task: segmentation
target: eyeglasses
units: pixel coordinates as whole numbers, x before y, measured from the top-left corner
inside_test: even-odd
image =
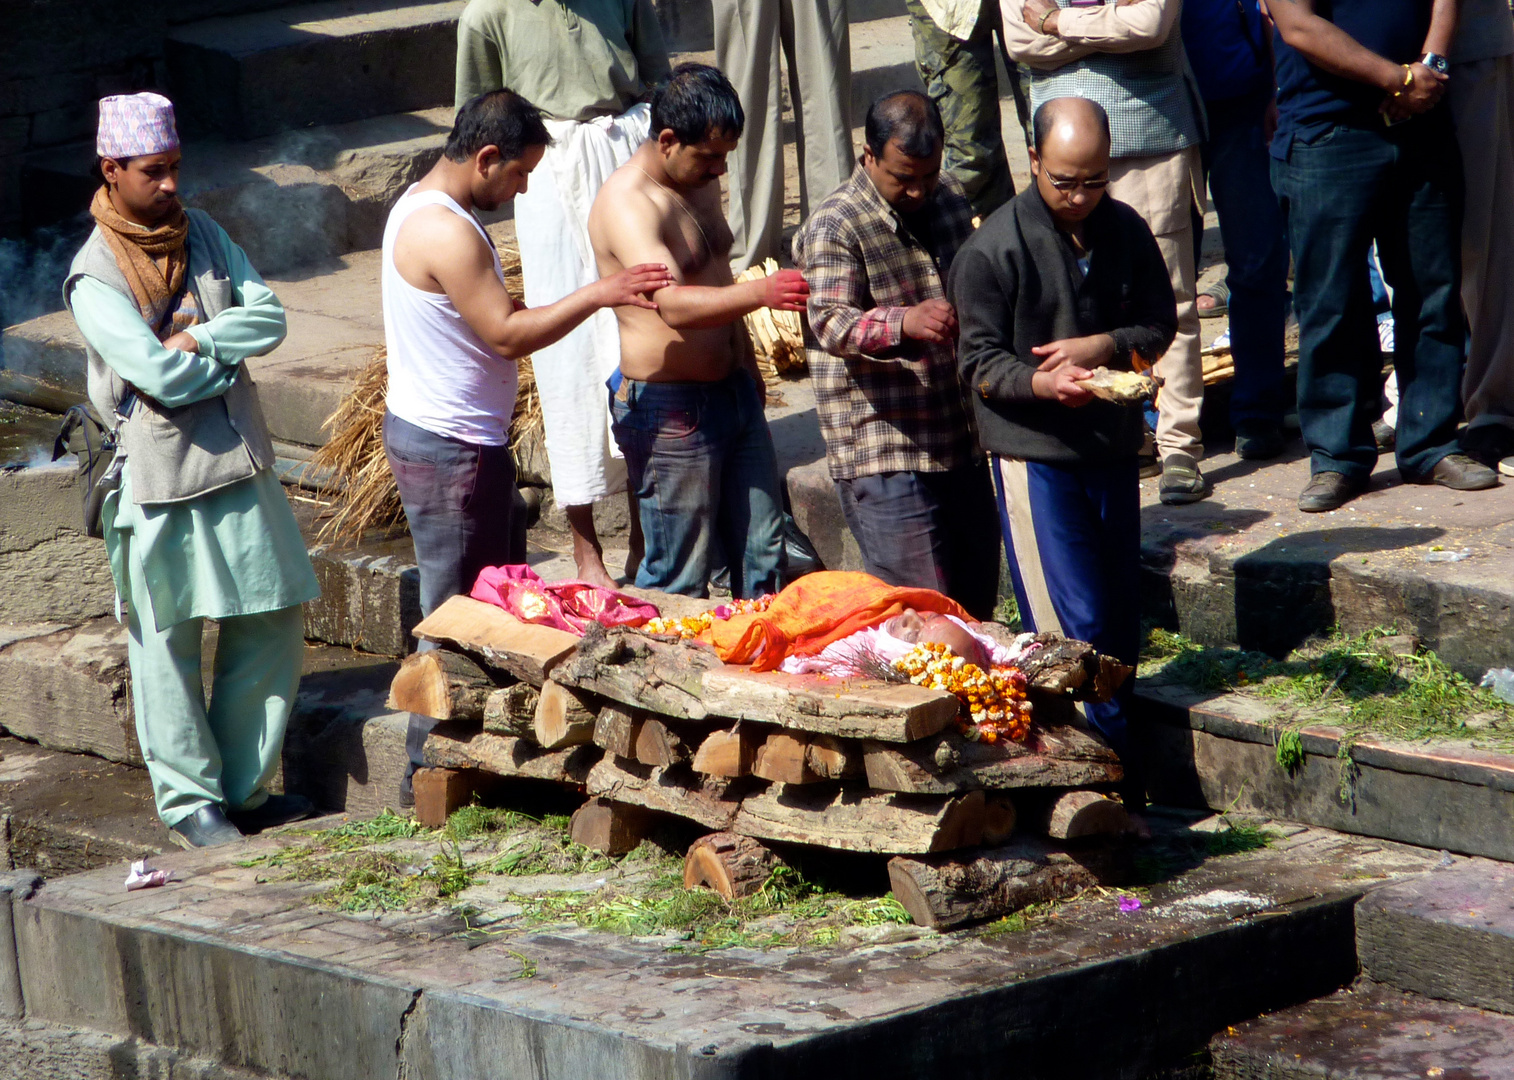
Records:
[[[1094,179],[1061,178],[1048,173],[1048,180],[1055,190],[1066,192],[1074,190],[1080,186],[1089,191],[1104,189],[1110,182],[1108,178]]]

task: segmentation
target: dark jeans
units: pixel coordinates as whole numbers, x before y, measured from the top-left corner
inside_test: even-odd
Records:
[[[524,541],[511,526],[518,520],[524,526],[524,515],[515,514],[516,472],[509,447],[473,445],[432,433],[386,412],[383,423],[383,439],[389,465],[393,472],[414,544],[419,573],[421,613],[426,616],[452,596],[470,592],[480,571],[486,566],[525,561]],[[406,741],[410,762],[405,779],[423,762],[423,744],[437,720],[411,714]],[[424,642],[418,648],[423,651],[434,646]]]
[[[866,571],[893,586],[928,588],[943,593],[960,603],[976,620],[990,619],[997,600],[999,573],[999,544],[997,515],[987,463],[980,463],[944,472],[895,471],[835,481],[844,516],[860,547]]]
[[[1284,342],[1289,251],[1283,216],[1269,181],[1269,157],[1263,123],[1269,96],[1262,95],[1206,103],[1210,135],[1207,151],[1209,183],[1218,217],[1228,270],[1230,333],[1236,373],[1229,411],[1232,425],[1255,420],[1280,423],[1285,411]]]
[[[1371,424],[1380,414],[1382,367],[1367,264],[1369,246],[1376,240],[1385,277],[1392,290],[1396,337],[1394,359],[1400,394],[1396,457],[1401,476],[1410,480],[1426,478],[1439,460],[1456,449],[1465,330],[1460,298],[1460,237],[1462,190],[1460,156],[1446,109],[1442,107],[1391,129],[1335,127],[1309,145],[1295,140],[1286,161],[1272,160],[1272,181],[1284,213],[1295,260],[1295,296],[1300,328],[1299,416],[1313,471],[1337,471],[1359,481],[1370,475],[1378,457]]]
[[[728,559],[732,593],[738,599],[778,592],[782,547],[782,496],[773,442],[752,377],[743,370],[711,383],[623,381],[619,391],[611,396],[612,431],[627,463],[630,490],[637,496],[646,549],[635,580],[638,587],[698,597],[706,596],[711,572],[723,556]]]

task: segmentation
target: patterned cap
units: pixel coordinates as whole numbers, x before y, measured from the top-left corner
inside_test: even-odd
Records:
[[[176,131],[173,104],[166,98],[151,91],[136,94],[107,97],[100,100],[96,149],[98,157],[118,160],[136,156],[163,153],[179,147],[180,142]]]

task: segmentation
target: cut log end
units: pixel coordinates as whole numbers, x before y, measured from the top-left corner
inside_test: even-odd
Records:
[[[727,899],[733,900],[754,894],[764,886],[773,872],[782,862],[770,848],[753,838],[719,831],[702,837],[691,846],[686,856],[684,871],[684,888],[708,887]]]
[[[414,654],[404,660],[391,685],[388,707],[440,720],[482,720],[488,698],[496,689],[496,682],[479,664],[462,654],[445,650],[433,650]]]
[[[695,771],[707,775],[731,778],[750,775],[755,760],[756,750],[761,741],[761,736],[751,726],[739,726],[730,730],[720,730],[712,732],[701,742],[693,757],[692,766]]]
[[[778,783],[793,784],[806,784],[825,779],[811,768],[809,762],[809,740],[805,736],[781,731],[769,735],[756,752],[752,772],[757,777]]]
[[[587,743],[593,740],[596,716],[588,696],[548,679],[541,688],[533,724],[536,741],[545,749],[555,749]]]
[[[655,815],[641,807],[620,803],[601,797],[590,799],[573,814],[570,823],[570,836],[574,843],[614,856],[624,855],[635,849],[642,841],[655,823]]]
[[[427,828],[439,828],[445,825],[450,814],[468,803],[475,789],[476,776],[471,773],[448,768],[427,767],[416,770],[412,778],[416,820]]]
[[[1056,840],[1071,840],[1094,836],[1115,836],[1126,832],[1130,826],[1129,815],[1122,803],[1097,792],[1075,791],[1060,796],[1052,806],[1047,819],[1047,835]]]
[[[658,719],[648,718],[641,724],[635,740],[634,757],[643,764],[654,766],[665,766],[679,763],[690,759],[690,751],[682,736],[668,724]]]

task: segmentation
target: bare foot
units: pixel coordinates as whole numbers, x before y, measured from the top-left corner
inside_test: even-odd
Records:
[[[1202,312],[1206,312],[1214,310],[1218,305],[1218,298],[1211,294],[1206,292],[1201,292],[1195,300],[1195,305],[1198,310]]]
[[[1149,841],[1152,837],[1152,831],[1144,816],[1133,812],[1128,812],[1128,823],[1125,834],[1132,836],[1141,841]]]
[[[618,583],[610,576],[601,559],[597,554],[592,554],[589,559],[576,559],[577,571],[577,578],[596,586],[612,589],[618,589]]]

